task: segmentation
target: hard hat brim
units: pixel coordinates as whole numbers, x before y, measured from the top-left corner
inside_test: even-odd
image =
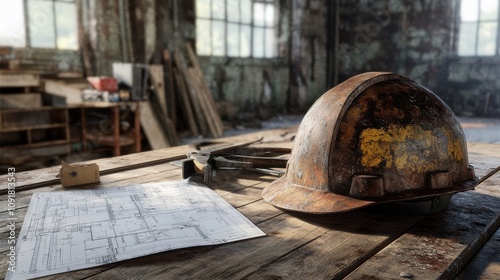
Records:
[[[364,200],[360,200],[330,192],[326,192],[301,186],[294,184],[290,185],[288,184],[285,176],[276,180],[264,189],[262,193],[264,200],[279,208],[287,210],[317,214],[346,212],[378,203],[376,201]]]
[[[329,192],[323,191],[294,184],[289,184],[285,176],[276,180],[269,185],[262,191],[262,195],[265,201],[281,209],[299,212],[318,214],[341,213],[373,205],[398,201],[408,201],[433,197],[437,195],[450,194],[474,189],[478,182],[478,178],[474,176],[473,179],[457,183],[451,188],[444,190],[438,190],[430,191],[416,195],[409,195],[405,197],[388,198],[381,200],[363,200]]]

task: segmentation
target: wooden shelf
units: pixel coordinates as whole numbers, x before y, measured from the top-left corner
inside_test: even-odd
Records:
[[[48,124],[32,126],[20,126],[9,128],[0,128],[0,132],[11,132],[27,130],[40,129],[60,128],[67,127],[67,124],[65,123],[56,123],[52,124]]]

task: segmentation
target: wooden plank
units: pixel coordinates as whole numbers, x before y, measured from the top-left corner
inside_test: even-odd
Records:
[[[69,84],[62,81],[56,80],[51,80],[43,79],[42,84],[41,90],[45,92],[66,98],[66,104],[82,104],[82,93],[83,89],[88,88],[88,84],[84,81],[80,83],[73,83]]]
[[[191,103],[193,107],[193,112],[198,125],[198,127],[202,135],[206,136],[208,133],[207,127],[207,123],[202,113],[202,107],[196,91],[191,80],[187,71],[187,66],[183,56],[178,52],[174,52],[174,60],[181,76],[184,80]]]
[[[154,113],[153,108],[149,101],[145,101],[140,104],[141,109],[140,110],[140,116],[141,124],[143,131],[144,131],[150,145],[153,150],[165,148],[171,146],[163,131],[162,127]]]
[[[428,216],[417,224],[409,231],[378,253],[349,275],[348,279],[401,279],[400,274],[405,273],[419,279],[453,279],[463,267],[500,226],[500,173],[496,173],[476,188],[481,189],[484,184],[492,184],[498,187],[495,196],[483,194],[477,191],[472,191],[455,194],[447,211]]]
[[[191,104],[184,81],[177,69],[174,69],[174,75],[178,90],[180,94],[180,99],[182,107],[185,120],[188,122],[188,126],[193,136],[199,135],[199,130],[193,112]]]
[[[211,135],[215,138],[222,136],[219,132],[216,126],[215,122],[214,117],[209,107],[210,105],[208,101],[202,93],[200,77],[198,76],[198,72],[193,68],[191,67],[187,69],[187,73],[191,82],[192,82],[192,87],[196,94],[200,104],[201,110],[200,112],[203,116],[208,126]]]
[[[217,107],[210,92],[208,85],[207,85],[202,71],[197,58],[192,48],[190,43],[186,43],[186,48],[187,52],[190,62],[197,71],[200,78],[200,82],[201,94],[204,95],[209,104],[208,107],[213,118],[218,131],[218,134],[222,136],[224,131],[224,127],[219,114],[217,110]]]
[[[163,51],[164,71],[164,78],[166,97],[168,116],[173,122],[174,126],[177,124],[177,117],[176,100],[174,90],[174,76],[172,64],[172,60],[170,52],[167,48]]]
[[[500,229],[495,232],[495,233],[474,257],[467,265],[464,270],[460,272],[456,279],[460,280],[477,279],[500,279]]]
[[[12,74],[0,73],[0,87],[35,87],[39,86],[40,82],[39,75],[35,74],[19,73],[21,74]]]
[[[38,108],[42,107],[42,99],[40,93],[25,93],[21,94],[0,94],[0,109],[6,109],[11,108],[9,109],[20,108]]]
[[[100,172],[101,176],[108,174],[154,165],[186,158],[188,151],[188,147],[184,145],[175,147],[126,155],[120,157],[106,158],[83,162],[84,163],[97,163],[100,167]],[[60,166],[56,166],[25,172],[16,173],[16,193],[25,190],[57,184],[60,181],[55,177],[59,172]],[[290,133],[296,131],[296,127],[291,128],[277,129],[224,138],[222,141],[233,142],[240,142],[247,141],[256,137],[268,138],[274,135],[278,135]],[[0,195],[7,193],[8,175],[0,175]]]
[[[151,81],[155,89],[156,95],[159,102],[160,107],[164,116],[168,116],[168,112],[166,99],[164,82],[163,73],[163,66],[161,65],[149,65],[148,71],[151,78]]]

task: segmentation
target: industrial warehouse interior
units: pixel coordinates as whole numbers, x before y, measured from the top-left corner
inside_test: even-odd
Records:
[[[0,214],[6,225],[0,231],[0,274],[7,279],[202,279],[500,279],[500,0],[384,0],[380,1],[350,0],[16,0],[0,2]]]

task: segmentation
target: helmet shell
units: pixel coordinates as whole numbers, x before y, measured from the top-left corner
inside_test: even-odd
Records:
[[[412,200],[473,189],[477,182],[473,169],[469,164],[465,137],[459,122],[449,107],[438,97],[430,91],[407,78],[393,73],[370,72],[355,76],[331,89],[321,96],[308,111],[299,127],[285,175],[264,189],[263,196],[266,201],[280,208],[309,213],[329,213],[342,212],[374,204],[396,201]]]

